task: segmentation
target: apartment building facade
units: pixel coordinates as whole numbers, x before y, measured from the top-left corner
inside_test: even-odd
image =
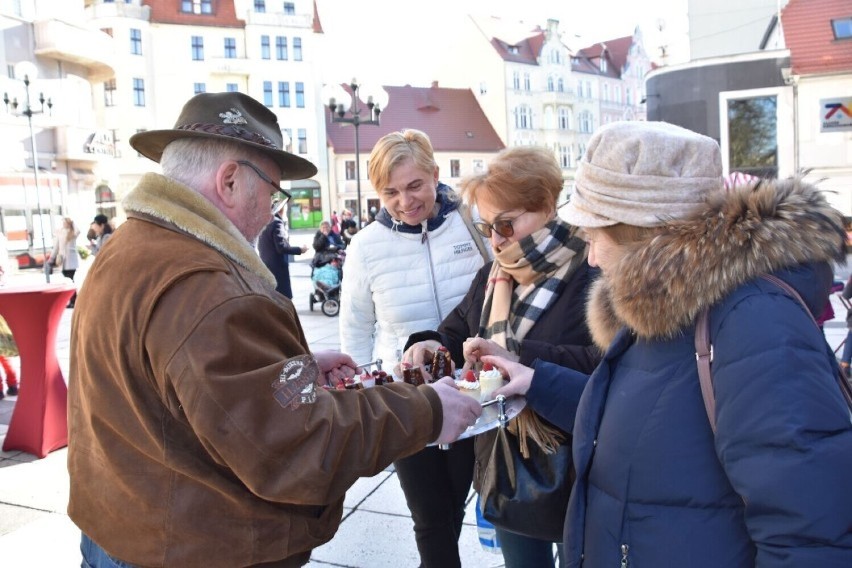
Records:
[[[506,146],[527,145],[543,145],[552,149],[562,168],[567,187],[573,179],[589,138],[598,126],[616,120],[644,120],[644,76],[652,67],[643,45],[641,32],[638,28],[632,36],[599,43],[574,53],[562,40],[558,20],[549,19],[545,28],[491,18],[471,17],[467,20],[467,31],[454,38],[455,44],[440,72],[440,82],[449,87],[470,88]]]

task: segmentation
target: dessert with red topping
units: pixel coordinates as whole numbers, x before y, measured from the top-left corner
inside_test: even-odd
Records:
[[[456,384],[460,391],[462,393],[469,396],[479,402],[481,398],[480,381],[476,379],[476,374],[471,370],[467,370],[460,379],[456,380]]]

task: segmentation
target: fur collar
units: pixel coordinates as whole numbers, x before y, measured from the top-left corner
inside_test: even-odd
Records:
[[[595,343],[603,349],[609,345],[621,327],[627,326],[640,338],[670,338],[694,321],[700,311],[715,304],[738,287],[762,274],[807,262],[844,261],[845,232],[842,215],[828,204],[821,192],[799,178],[780,181],[766,181],[712,194],[687,217],[669,222],[661,228],[661,232],[643,242],[630,244],[609,277],[603,276],[593,285],[587,310],[587,320]]]
[[[182,184],[155,173],[148,173],[143,176],[138,184],[123,200],[123,206],[130,213],[137,213],[156,218],[174,226],[196,239],[208,245],[241,266],[261,277],[272,286],[276,285],[274,277],[260,259],[254,248],[224,214],[217,209],[207,200],[195,191]]]

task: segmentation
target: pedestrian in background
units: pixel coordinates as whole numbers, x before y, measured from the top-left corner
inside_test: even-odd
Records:
[[[823,308],[833,277],[831,263],[842,260],[845,236],[841,217],[817,188],[800,179],[752,181],[723,192],[721,154],[716,141],[666,122],[614,122],[599,129],[591,138],[577,174],[574,193],[562,217],[571,224],[583,228],[590,243],[589,262],[603,273],[592,287],[586,315],[595,342],[607,352],[592,376],[538,360],[532,369],[501,358],[484,358],[508,373],[512,381],[494,394],[525,394],[528,405],[556,425],[573,433],[574,463],[577,475],[565,520],[564,547],[568,566],[811,567],[852,566],[851,499],[848,474],[852,469],[852,421],[838,381],[837,360],[812,319]],[[708,309],[712,384],[705,403],[696,358],[696,318]],[[768,273],[795,289],[807,307],[768,279]]]
[[[69,279],[73,282],[80,263],[80,256],[77,246],[77,239],[79,235],[79,231],[76,227],[74,221],[69,217],[63,218],[63,225],[59,228],[54,236],[54,245],[51,255],[51,260],[53,264],[61,269],[63,276]],[[76,300],[76,292],[69,301],[67,308],[74,308]]]
[[[429,137],[421,131],[409,129],[384,135],[373,148],[369,160],[369,175],[383,205],[374,222],[361,229],[347,253],[342,285],[340,332],[341,348],[360,362],[382,359],[386,365],[396,364],[409,334],[424,329],[434,329],[464,296],[475,274],[484,262],[459,209],[459,200],[452,188],[439,182],[439,172]],[[426,448],[410,458],[396,460],[395,467],[414,522],[414,534],[423,568],[449,568],[460,565],[458,544],[472,469],[472,439],[452,444],[449,450]]]
[[[102,248],[111,237],[114,229],[107,216],[103,214],[96,214],[90,227],[91,232],[94,236],[94,238],[90,238],[90,248],[93,254],[98,254]]]
[[[848,330],[843,349],[840,361],[841,369],[848,380],[852,374],[850,371],[850,362],[852,362],[852,307],[847,307],[846,322]],[[852,276],[851,274],[842,290],[841,294],[844,300],[846,306],[850,306],[850,300],[852,300]]]
[[[274,207],[272,219],[263,230],[258,239],[258,249],[261,259],[276,279],[276,290],[291,300],[293,296],[289,268],[289,256],[302,254],[307,251],[307,246],[296,247],[290,245],[288,238],[287,223],[285,217],[287,200],[282,200]]]
[[[18,395],[18,386],[17,373],[9,361],[8,357],[14,357],[19,355],[18,349],[10,328],[7,322],[0,316],[0,367],[2,367],[2,374],[6,382],[6,394],[13,396]],[[0,232],[0,286],[4,286],[7,282],[9,266],[9,255],[7,245],[7,239],[4,233]],[[2,380],[0,383],[0,400],[5,397],[3,390]]]
[[[81,548],[86,566],[301,566],[308,562],[312,549],[332,538],[342,518],[345,492],[359,477],[378,474],[394,460],[417,451],[430,443],[447,443],[457,438],[482,412],[478,404],[458,392],[450,379],[418,388],[402,383],[354,391],[325,390],[354,375],[355,361],[340,352],[324,351],[311,354],[292,301],[275,292],[275,281],[252,245],[271,218],[270,205],[283,194],[278,181],[316,176],[315,165],[283,150],[282,130],[274,113],[244,93],[230,92],[198,94],[186,103],[173,129],[140,131],[129,139],[133,149],[161,164],[163,174],[146,173],[122,202],[128,217],[96,258],[79,295],[71,329],[71,362],[68,399],[70,499],[67,513],[82,531]]]

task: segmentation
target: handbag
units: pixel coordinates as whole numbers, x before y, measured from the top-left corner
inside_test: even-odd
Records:
[[[553,542],[561,542],[568,501],[575,476],[572,460],[570,440],[559,445],[555,453],[547,454],[536,444],[529,444],[529,458],[525,459],[521,453],[518,438],[502,427],[498,431],[490,457],[487,463],[480,490],[480,504],[483,517],[499,528],[530,537]]]

